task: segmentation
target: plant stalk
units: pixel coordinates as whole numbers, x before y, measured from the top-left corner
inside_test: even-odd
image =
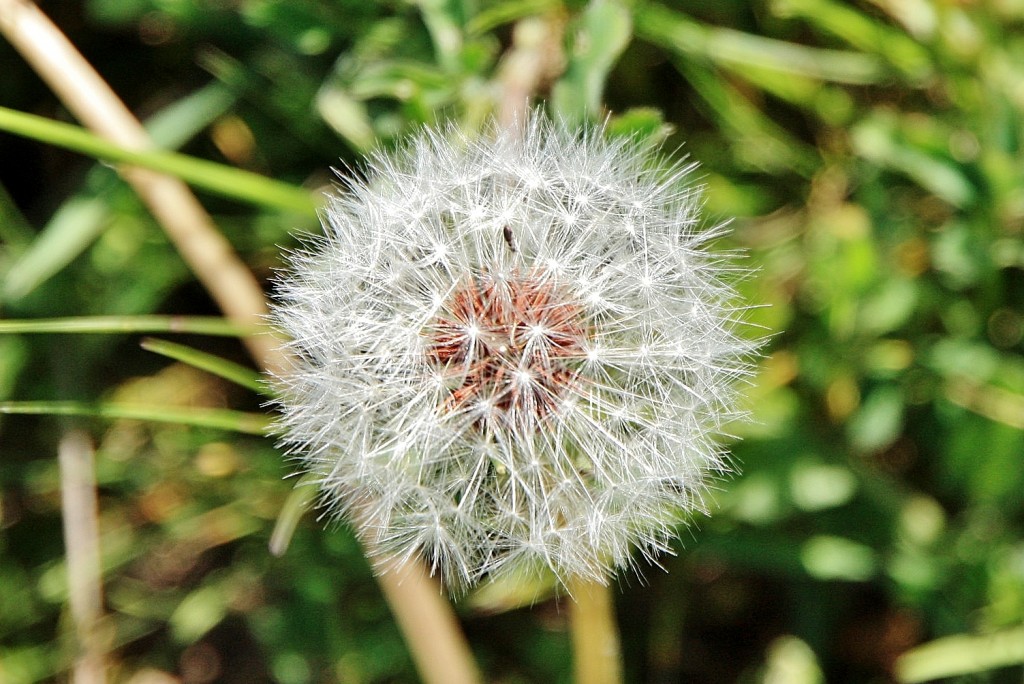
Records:
[[[93,446],[85,432],[73,430],[64,435],[57,450],[61,477],[61,501],[68,576],[70,611],[75,630],[76,654],[70,680],[74,684],[103,684],[106,680],[106,663],[103,633],[100,627],[103,609],[97,497]]]
[[[623,680],[620,641],[614,610],[614,602],[610,585],[584,579],[577,579],[568,586],[571,595],[569,620],[574,659],[574,674],[576,684],[620,684]]]
[[[73,114],[89,128],[104,138],[123,147],[136,150],[153,150],[154,144],[142,125],[105,81],[52,21],[33,3],[26,0],[0,0],[0,31]],[[263,293],[255,279],[187,186],[180,179],[129,165],[118,170],[146,204],[197,277],[230,320],[245,326],[263,327],[267,308]],[[250,352],[263,366],[281,368],[280,342],[268,334],[256,334],[243,339]]]
[[[367,545],[378,582],[398,622],[416,666],[424,684],[479,684],[481,678],[467,644],[463,640],[443,639],[438,636],[454,631],[458,633],[459,627],[455,616],[445,598],[439,583],[428,575],[422,563],[408,561],[397,563],[390,563],[374,557],[372,548]]]

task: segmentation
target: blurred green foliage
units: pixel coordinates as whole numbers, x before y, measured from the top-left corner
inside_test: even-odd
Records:
[[[1024,466],[1024,2],[931,0],[575,1],[91,0],[43,5],[168,148],[315,189],[327,185],[331,165],[349,164],[425,122],[449,120],[474,130],[499,107],[511,52],[527,42],[528,29],[543,29],[548,68],[536,80],[538,94],[556,116],[609,118],[611,132],[666,138],[666,150],[700,161],[709,223],[734,217],[732,240],[759,271],[739,284],[749,302],[767,304],[750,315],[773,336],[748,394],[754,423],[734,426],[737,475],[721,485],[710,516],[684,532],[677,555],[620,582],[619,605],[629,681],[759,682],[1020,681],[1024,650]],[[0,680],[17,683],[59,678],[72,660],[55,444],[64,430],[85,425],[96,438],[107,629],[116,681],[251,682],[397,682],[414,680],[411,662],[351,533],[306,517],[281,558],[266,550],[275,521],[290,493],[289,466],[268,441],[203,427],[36,416],[5,416],[0,423]],[[216,313],[150,215],[110,168],[55,148],[0,134],[0,293],[3,317]],[[258,410],[261,398],[211,374],[143,350],[133,335],[5,334],[0,336],[0,400],[118,402]],[[498,682],[569,681],[565,613],[537,587],[533,609],[506,610],[516,599],[492,587],[460,604],[466,630],[485,671]],[[309,216],[203,195],[218,224],[258,275],[267,278],[296,233],[317,230]],[[0,43],[5,106],[58,119],[68,116],[8,45]],[[186,345],[245,364],[239,344],[191,334]],[[915,656],[898,659],[912,647],[942,637]]]

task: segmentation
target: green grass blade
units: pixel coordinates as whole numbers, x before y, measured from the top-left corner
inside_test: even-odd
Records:
[[[21,212],[5,187],[0,183],[0,258],[4,258],[6,254],[16,254],[33,240],[35,233],[29,222]]]
[[[111,208],[121,193],[130,192],[107,166],[97,165],[88,174],[81,190],[58,208],[46,225],[19,256],[3,277],[3,297],[9,301],[21,299],[64,268],[95,242],[114,218]],[[158,112],[144,123],[157,147],[175,149],[184,144],[226,111],[236,100],[222,84],[213,83],[182,98]]]
[[[257,372],[234,362],[180,344],[153,338],[147,338],[141,341],[142,348],[220,377],[258,393],[267,393],[268,387],[261,379],[261,375]]]
[[[905,175],[933,194],[954,206],[962,208],[972,206],[977,200],[978,192],[967,175],[952,160],[942,158],[925,150],[901,140],[897,121],[887,113],[883,112],[860,121],[850,132],[853,148],[858,155],[881,167],[892,169]]]
[[[634,12],[636,36],[679,55],[701,58],[731,69],[742,75],[743,69],[752,66],[825,81],[861,85],[878,83],[887,79],[890,75],[884,62],[878,56],[839,50],[815,48],[746,33],[732,29],[705,26],[679,13],[654,4],[638,5]]]
[[[346,140],[356,150],[364,154],[371,150],[375,142],[375,136],[371,120],[365,103],[350,96],[342,87],[328,82],[317,94],[315,106],[323,121]]]
[[[271,417],[265,414],[244,412],[225,409],[120,403],[63,401],[12,401],[0,403],[0,414],[17,415],[45,415],[78,416],[112,419],[125,419],[178,424],[219,429],[247,434],[268,435],[272,433]]]
[[[673,63],[712,110],[715,123],[725,132],[728,138],[740,141],[735,147],[738,160],[745,164],[773,173],[783,169],[789,169],[805,177],[810,177],[817,171],[821,162],[815,149],[798,140],[748,101],[738,90],[719,75],[712,66],[677,57]]]
[[[282,556],[287,550],[298,524],[302,517],[312,506],[319,491],[316,485],[316,476],[307,473],[300,480],[289,495],[278,516],[268,544],[270,553],[277,557]]]
[[[207,127],[231,108],[238,98],[222,83],[213,82],[163,108],[145,121],[144,126],[156,145],[164,149],[177,149],[189,141],[199,132]]]
[[[103,232],[113,218],[106,198],[79,196],[70,199],[61,205],[44,228],[4,276],[2,285],[4,298],[9,301],[19,300],[68,265],[92,244]]]
[[[241,325],[219,317],[142,315],[138,316],[94,316],[41,319],[22,319],[0,320],[0,334],[63,333],[115,334],[120,333],[176,333],[231,337],[241,337],[259,332],[256,328]]]
[[[900,71],[916,85],[922,85],[932,74],[934,70],[929,53],[923,45],[906,34],[847,4],[830,0],[777,0],[772,8],[780,17],[798,16],[844,40],[854,47],[865,52],[879,54]]]
[[[622,4],[613,0],[597,0],[590,4],[579,18],[568,66],[564,75],[553,88],[552,99],[556,112],[569,121],[580,121],[586,118],[599,116],[605,84],[610,71],[629,43],[632,35],[631,15]]]
[[[919,646],[902,655],[896,662],[896,673],[898,681],[908,683],[924,682],[983,672],[989,670],[1024,663],[1024,626],[990,634],[977,636],[961,635],[946,637]]]
[[[30,349],[26,339],[15,337],[0,337],[0,399],[6,399],[12,395],[17,385],[18,379],[25,368],[30,356]]]
[[[76,126],[0,107],[0,130],[68,149],[106,161],[140,166],[177,177],[200,189],[255,205],[293,212],[309,216],[316,216],[317,206],[312,194],[307,190],[242,170],[180,154],[158,150],[136,151],[120,147]]]
[[[419,0],[417,4],[420,10],[423,21],[431,37],[437,57],[438,62],[450,73],[456,73],[459,68],[458,59],[464,40],[459,14],[455,5],[447,0]]]

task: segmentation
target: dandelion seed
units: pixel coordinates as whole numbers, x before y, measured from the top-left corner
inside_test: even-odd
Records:
[[[326,235],[292,256],[290,269],[278,280],[274,322],[293,339],[294,366],[276,377],[285,443],[306,470],[315,474],[332,513],[350,518],[377,551],[399,560],[419,555],[455,589],[508,572],[550,571],[563,582],[572,577],[606,581],[613,570],[633,565],[636,552],[652,557],[666,550],[677,523],[702,506],[710,479],[728,469],[716,433],[734,412],[735,380],[748,372],[748,359],[756,345],[735,334],[742,310],[723,278],[730,266],[704,246],[721,231],[698,229],[699,193],[682,182],[689,167],[662,164],[637,142],[606,139],[600,127],[576,132],[536,115],[520,136],[498,131],[474,141],[451,132],[425,131],[397,152],[372,157],[364,181],[353,181],[326,209]]]

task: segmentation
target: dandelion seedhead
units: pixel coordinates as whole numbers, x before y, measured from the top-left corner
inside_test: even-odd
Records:
[[[735,335],[741,308],[722,276],[734,267],[706,251],[706,243],[722,231],[700,227],[698,190],[684,183],[692,167],[665,164],[639,141],[607,139],[600,127],[576,131],[534,114],[521,132],[495,131],[478,140],[453,131],[424,131],[399,151],[372,156],[364,180],[351,180],[325,211],[326,235],[292,256],[289,270],[279,279],[273,321],[291,337],[295,364],[276,378],[285,444],[317,478],[330,511],[349,518],[377,552],[400,560],[420,555],[455,588],[504,573],[548,569],[564,582],[572,577],[606,581],[612,569],[632,564],[634,549],[650,557],[666,549],[680,520],[701,507],[710,477],[727,469],[717,439],[724,419],[734,416],[734,380],[747,372],[753,344]]]

